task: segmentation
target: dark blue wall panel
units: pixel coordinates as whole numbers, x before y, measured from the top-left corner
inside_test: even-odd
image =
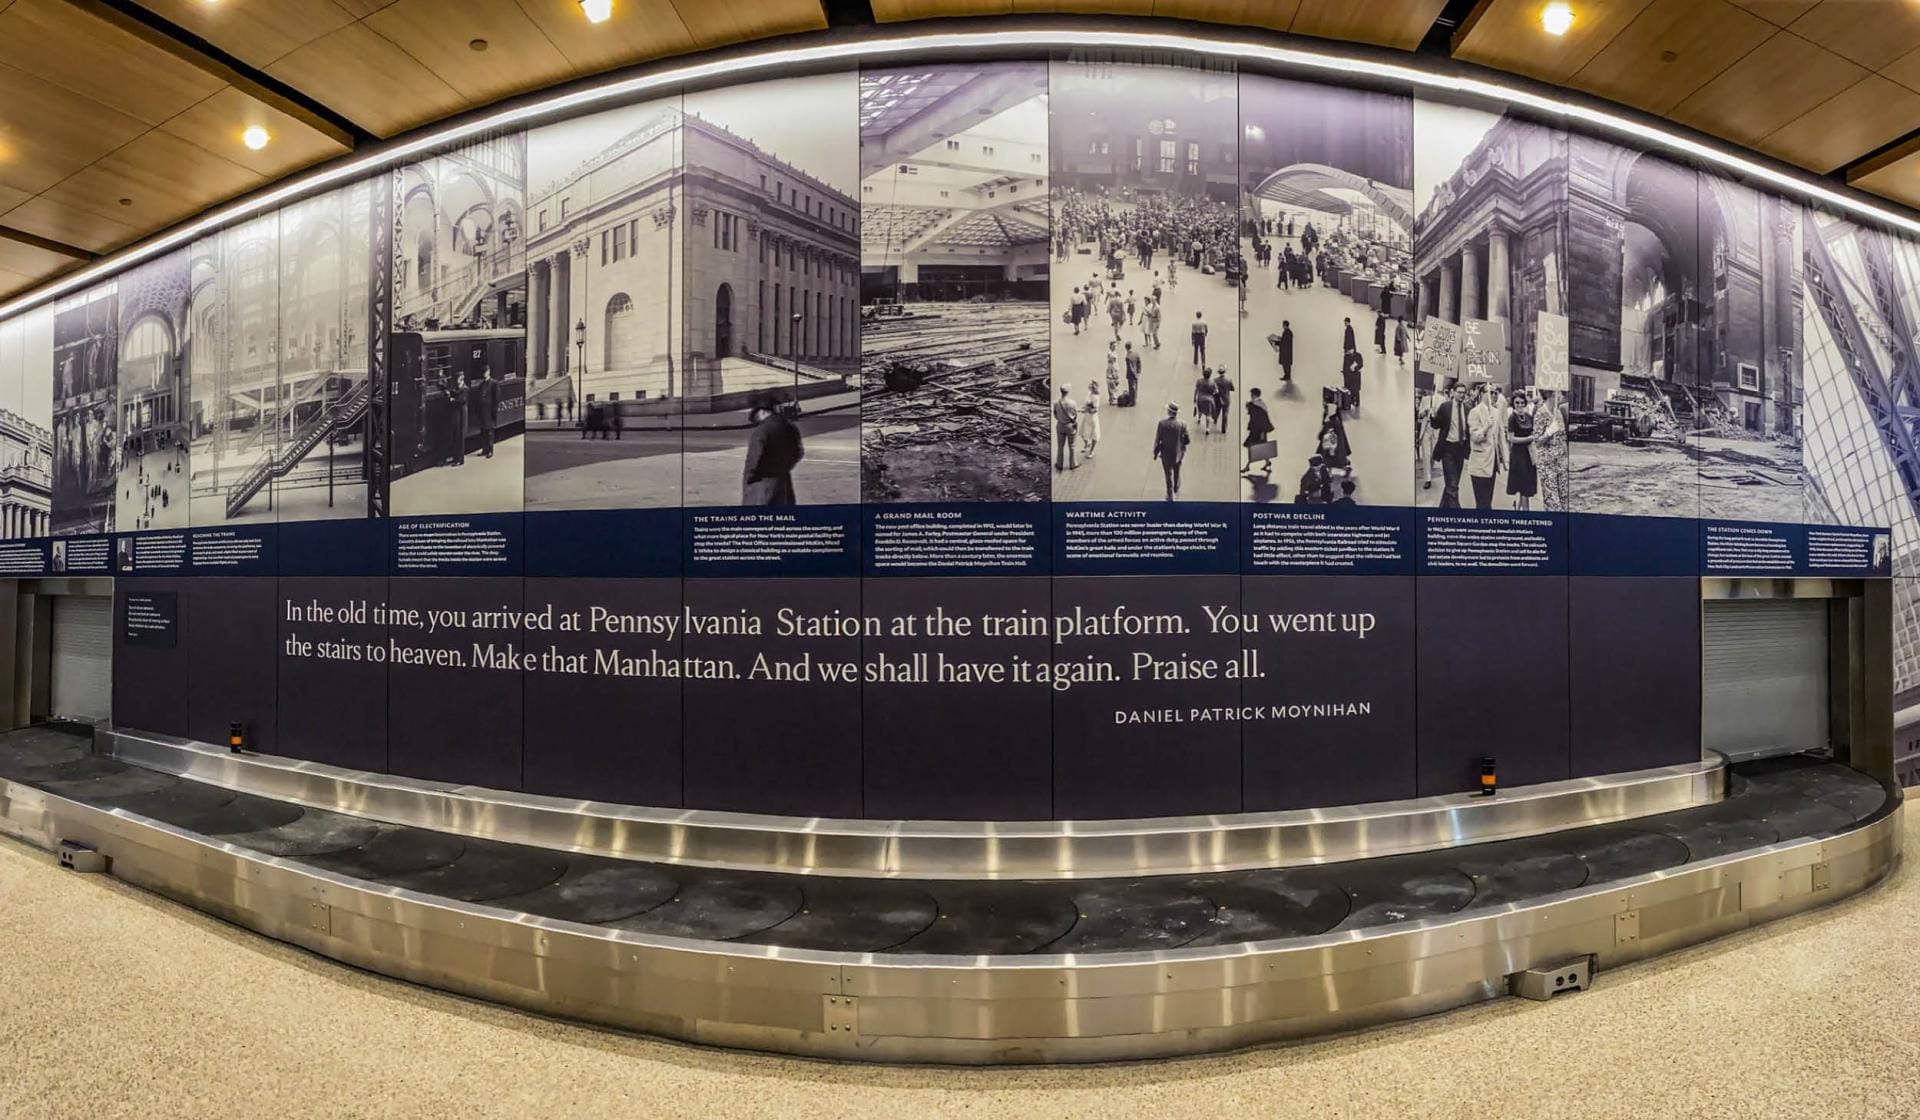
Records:
[[[1331,577],[1249,576],[1243,580],[1243,610],[1260,630],[1244,639],[1247,646],[1261,650],[1262,677],[1245,683],[1242,696],[1245,808],[1250,812],[1389,800],[1414,796],[1416,785],[1415,740],[1415,581],[1413,577],[1364,576]],[[1335,629],[1291,633],[1276,629],[1273,615],[1324,617]],[[1359,627],[1369,627],[1364,638],[1354,636]]]
[[[1058,817],[1080,819],[1238,812],[1241,808],[1241,741],[1239,724],[1229,720],[1197,722],[1193,710],[1239,706],[1240,681],[1227,679],[1170,681],[1134,678],[1134,656],[1140,652],[1157,659],[1235,661],[1242,650],[1238,635],[1197,633],[1178,635],[1056,637],[1053,654],[1056,672],[1091,662],[1117,665],[1120,681],[1077,685],[1054,693],[1054,805]],[[1237,576],[1058,577],[1053,585],[1055,618],[1099,618],[1121,609],[1134,616],[1198,613],[1196,603],[1238,605],[1240,580]]]
[[[728,660],[740,666],[741,680],[688,680],[683,684],[685,805],[779,814],[859,817],[862,813],[861,690],[859,682],[823,681],[816,665],[809,680],[745,680],[758,656],[780,664],[827,660],[859,663],[860,637],[808,638],[775,636],[770,627],[762,635],[688,634],[683,647],[687,657]],[[686,607],[695,617],[724,619],[746,614],[771,619],[782,607],[807,616],[860,614],[860,581],[835,579],[744,579],[740,580],[687,580],[685,586]]]
[[[1481,756],[1494,756],[1503,787],[1552,781],[1569,777],[1568,638],[1568,579],[1555,576],[1424,576],[1417,584],[1417,672],[1418,794],[1425,796],[1477,789]]]
[[[1698,580],[1690,578],[1622,578],[1576,577],[1571,581],[1570,636],[1571,774],[1576,777],[1636,770],[1700,759],[1701,653],[1701,606]]]
[[[170,648],[127,644],[124,640],[126,599],[129,594],[146,593],[173,594],[178,618],[186,612],[192,579],[125,577],[115,580],[112,718],[117,725],[179,736],[189,735],[188,698],[188,647],[183,635],[184,621],[176,624],[176,644]]]
[[[1049,661],[1050,643],[1045,636],[988,638],[978,635],[982,615],[1013,616],[1023,611],[1044,618],[1050,610],[1051,588],[1047,578],[976,579],[871,579],[864,584],[865,613],[879,618],[913,617],[921,637],[883,635],[864,639],[865,668],[876,677],[896,673],[925,674],[931,681],[873,680],[863,684],[864,722],[865,811],[881,818],[1045,819],[1052,815],[1051,720],[1052,693],[1045,684],[940,683],[940,657],[958,665]],[[926,637],[927,617],[937,611],[969,622],[971,636]]]
[[[385,663],[371,660],[366,647],[386,645],[386,628],[366,622],[340,621],[340,612],[361,604],[369,611],[388,598],[388,580],[384,577],[284,577],[279,580],[280,604],[290,604],[303,612],[298,620],[289,620],[284,605],[276,611],[282,652],[278,658],[278,752],[294,757],[370,771],[387,771],[387,669]],[[313,656],[289,656],[283,651],[287,640],[294,638],[313,644]],[[332,613],[322,622],[308,612],[316,606]],[[339,656],[321,657],[322,643],[331,643]],[[359,660],[351,659],[342,646],[360,650]]]
[[[681,638],[621,632],[608,618],[595,621],[594,608],[619,616],[682,617],[680,579],[527,579],[525,601],[531,615],[544,616],[544,606],[552,605],[555,629],[544,629],[545,618],[523,632],[521,646],[543,666],[525,676],[525,789],[535,793],[639,805],[678,806],[682,803],[681,682],[677,676],[632,676],[597,670],[596,657],[611,659],[610,669],[638,663],[650,671],[681,656]],[[568,615],[579,619],[585,629],[557,629]]]
[[[188,735],[202,741],[225,743],[231,722],[241,722],[251,747],[264,753],[277,753],[277,642],[276,610],[277,580],[271,576],[198,577],[185,583],[183,618],[184,646],[187,652],[188,704]]]
[[[397,653],[388,665],[388,753],[393,773],[500,789],[520,789],[522,781],[522,682],[520,673],[505,670],[400,663]],[[394,577],[390,583],[390,602],[396,607],[425,614],[435,609],[462,612],[521,608],[523,580],[513,577]],[[517,628],[460,629],[431,635],[423,628],[389,627],[389,647],[454,651],[470,662],[474,644],[519,646],[521,634]]]

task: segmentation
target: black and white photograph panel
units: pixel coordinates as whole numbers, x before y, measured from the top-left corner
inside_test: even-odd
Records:
[[[1226,69],[1072,59],[1051,63],[1050,187],[1054,262],[1051,277],[1051,360],[1054,500],[1239,500],[1244,457],[1239,422],[1242,407],[1239,335],[1246,308],[1248,263],[1240,236],[1237,78]]]
[[[370,277],[375,191],[385,187],[382,180],[365,180],[281,210],[279,232],[279,396],[272,413],[277,451],[271,466],[270,495],[252,495],[249,502],[270,501],[280,521],[366,517],[371,383],[369,377],[371,353]]]
[[[1567,332],[1565,222],[1567,137],[1555,129],[1516,117],[1415,99],[1413,319],[1421,324],[1414,347],[1417,363],[1414,414],[1416,505],[1442,508],[1561,511],[1568,508]]]
[[[860,502],[859,297],[860,258],[858,74],[849,71],[747,84],[687,95],[682,138],[686,257],[683,268],[683,502],[689,506],[851,504]]]
[[[117,436],[120,445],[115,500],[115,528],[122,532],[185,527],[189,524],[190,444],[187,336],[186,332],[190,295],[190,252],[182,250],[134,267],[117,277],[121,333],[119,343]]]
[[[1574,133],[1568,141],[1568,197],[1570,386],[1567,403],[1570,509],[1576,512],[1646,516],[1695,517],[1700,513],[1696,439],[1714,400],[1702,365],[1705,354],[1700,339],[1702,296],[1699,177],[1694,169],[1653,155]]]
[[[537,127],[529,132],[528,264],[530,297],[525,499],[528,510],[676,507],[681,503],[681,425],[685,388],[680,367],[683,258],[702,247],[686,243],[684,203],[679,186],[682,116],[679,98],[644,103]]]
[[[46,304],[0,323],[0,538],[12,539],[48,536],[52,493],[53,440],[50,420],[52,401],[51,384],[53,365],[53,311]]]
[[[1044,61],[866,70],[860,77],[862,432],[862,478],[864,501],[1030,501],[1049,497],[1049,359],[1048,68]]]
[[[1413,128],[1411,98],[1244,74],[1240,81],[1240,174],[1245,189],[1240,251],[1249,264],[1240,346],[1244,498],[1249,501],[1314,504],[1412,505],[1414,491],[1404,422],[1414,408],[1412,336]]]
[[[1699,191],[1701,412],[1693,442],[1697,451],[1701,518],[1796,523],[1803,519],[1802,332],[1803,214],[1800,204],[1720,176],[1702,173]]]
[[[190,403],[190,523],[196,527],[269,522],[277,519],[272,504],[272,470],[280,450],[278,415],[282,398],[279,377],[279,220],[275,213],[227,228],[195,242],[189,251],[189,291],[185,322],[186,387]]]
[[[528,350],[527,315],[526,134],[506,131],[482,137],[399,168],[392,173],[394,321],[389,346],[389,403],[390,509],[395,516],[515,511],[523,509],[523,422]]]
[[[1803,212],[1802,327],[1806,482],[1803,519],[1808,523],[1888,527],[1894,575],[1920,576],[1920,521],[1915,512],[1920,493],[1920,475],[1897,460],[1914,441],[1900,392],[1900,368],[1914,362],[1916,342],[1907,336],[1920,321],[1920,245],[1876,228],[1858,225],[1822,211]],[[1903,642],[1899,662],[1912,662]]]
[[[114,528],[114,501],[122,447],[117,429],[118,289],[110,283],[56,303],[53,340],[54,391],[53,402],[54,463],[53,532],[60,535],[109,532]]]

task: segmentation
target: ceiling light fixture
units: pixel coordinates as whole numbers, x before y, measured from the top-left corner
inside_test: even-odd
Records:
[[[579,0],[580,7],[590,23],[598,24],[606,21],[611,17],[613,0]]]
[[[1541,15],[1542,26],[1550,35],[1562,36],[1572,27],[1575,17],[1572,9],[1567,3],[1555,0],[1543,8]]]
[[[269,132],[263,127],[256,125],[247,128],[242,135],[242,140],[246,147],[254,151],[259,151],[265,148],[271,139]]]

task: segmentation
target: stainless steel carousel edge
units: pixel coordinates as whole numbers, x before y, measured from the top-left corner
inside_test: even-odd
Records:
[[[1492,798],[1463,794],[1324,809],[1133,820],[982,822],[895,821],[765,816],[732,812],[635,807],[451,785],[224,749],[168,736],[102,726],[96,733],[96,750],[127,762],[222,787],[316,808],[497,841],[673,864],[844,876],[937,879],[1063,879],[1213,872],[1333,862],[1489,842],[1664,813],[1718,801],[1725,792],[1724,760],[1714,754],[1697,763],[1509,789]]]
[[[1901,847],[1899,806],[1847,832],[1781,844],[1508,907],[1321,937],[1220,948],[1100,956],[888,957],[667,939],[556,921],[351,880],[195,835],[121,810],[102,810],[11,782],[0,782],[0,831],[46,846],[70,840],[104,853],[115,876],[259,932],[371,971],[548,1014],[696,1042],[823,1057],[964,1064],[1117,1060],[1215,1051],[1408,1017],[1497,996],[1517,971],[1585,959],[1609,967],[1837,900],[1871,885],[1896,865]]]

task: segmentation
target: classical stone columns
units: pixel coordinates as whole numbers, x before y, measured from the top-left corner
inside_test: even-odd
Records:
[[[552,368],[548,341],[551,327],[550,302],[550,278],[549,265],[544,261],[534,261],[529,264],[530,291],[529,296],[529,355],[530,375],[535,380],[545,379]]]
[[[537,337],[537,345],[545,355],[545,367],[548,377],[567,373],[571,367],[570,351],[572,323],[568,297],[570,261],[564,249],[545,259],[546,280],[542,294],[543,313],[540,319],[542,326]]]
[[[560,347],[564,354],[571,351],[574,325],[586,318],[586,290],[587,255],[592,243],[590,238],[582,236],[572,243],[570,254],[566,254],[566,284],[561,299],[564,312],[560,321]],[[572,360],[584,361],[577,352]]]
[[[1509,238],[1504,230],[1490,230],[1488,234],[1487,269],[1487,299],[1486,318],[1511,321]]]
[[[1462,320],[1485,318],[1482,302],[1482,290],[1479,278],[1480,267],[1477,247],[1470,242],[1462,246],[1460,253],[1460,283]]]

